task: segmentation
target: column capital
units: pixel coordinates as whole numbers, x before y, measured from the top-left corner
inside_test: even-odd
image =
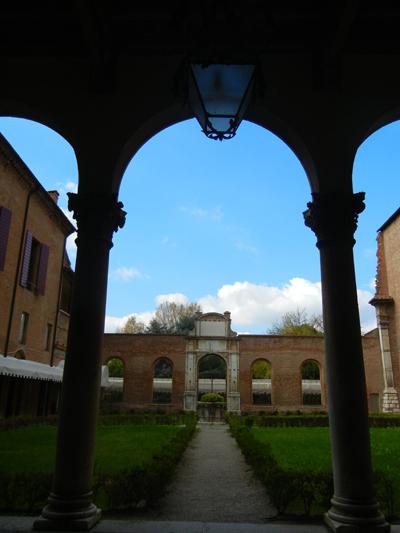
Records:
[[[123,203],[117,201],[116,194],[85,194],[67,193],[68,197],[68,209],[73,212],[73,218],[77,221],[78,231],[78,239],[82,238],[99,239],[108,242],[110,247],[112,247],[112,239],[113,233],[124,226],[125,222],[126,213],[123,209]]]
[[[355,242],[353,235],[357,228],[358,215],[365,209],[364,198],[365,200],[365,193],[347,194],[336,192],[330,193],[312,193],[313,202],[307,203],[307,210],[303,212],[304,220],[306,226],[310,227],[317,237],[317,247],[320,248],[330,244],[348,241],[350,241],[353,246]]]

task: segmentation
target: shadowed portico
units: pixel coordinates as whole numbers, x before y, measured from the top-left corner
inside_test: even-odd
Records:
[[[105,10],[99,5],[61,3],[13,8],[9,3],[0,8],[4,24],[2,66],[8,77],[0,90],[0,114],[29,118],[44,123],[63,135],[75,150],[79,171],[79,194],[70,196],[70,207],[78,224],[78,245],[75,284],[64,378],[54,487],[41,519],[35,522],[35,529],[89,530],[101,515],[92,503],[91,484],[101,365],[101,340],[103,332],[109,255],[114,231],[123,226],[125,213],[117,195],[125,167],[141,145],[163,128],[192,116],[182,84],[182,69],[189,57],[217,57],[221,63],[243,60],[243,54],[257,63],[260,82],[245,117],[270,130],[287,143],[302,163],[309,180],[312,196],[305,215],[306,223],[316,235],[321,262],[327,384],[331,431],[335,492],[326,522],[332,531],[389,531],[373,496],[364,373],[354,270],[353,249],[357,218],[364,208],[362,194],[352,194],[352,167],[358,147],[371,132],[400,116],[400,79],[397,56],[400,50],[397,34],[398,8],[390,3],[376,4],[345,1],[337,3],[326,13],[318,3],[270,5],[255,0],[245,4],[210,2],[174,2],[152,6],[112,4]],[[285,183],[278,201],[284,202]]]

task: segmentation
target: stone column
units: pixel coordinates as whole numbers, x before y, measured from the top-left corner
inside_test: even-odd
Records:
[[[236,352],[230,352],[228,356],[229,363],[228,367],[227,378],[227,411],[237,414],[240,414],[240,392],[238,392],[238,385],[239,363],[239,354]]]
[[[377,322],[379,335],[384,384],[384,388],[382,402],[382,408],[383,412],[387,412],[400,413],[399,397],[394,382],[389,330],[390,324],[390,319],[394,302],[391,297],[384,297],[377,295],[369,302],[376,307]]]
[[[116,195],[86,195],[69,193],[69,210],[73,211],[78,227],[77,256],[68,340],[62,389],[55,472],[52,491],[40,518],[34,524],[34,530],[89,531],[100,518],[100,510],[92,503],[92,476],[94,460],[96,427],[100,390],[102,345],[105,311],[109,254],[112,243],[112,233],[124,225],[126,212],[122,211],[123,204],[116,202]]]
[[[331,531],[358,533],[390,531],[390,527],[379,510],[373,491],[366,387],[353,256],[354,236],[357,225],[358,214],[364,210],[364,193],[353,194],[337,193],[313,193],[313,200],[304,214],[305,222],[317,235],[317,246],[320,252],[323,310],[325,338],[326,375],[334,483],[334,495],[331,501],[332,506],[324,518]]]
[[[197,402],[196,393],[197,388],[196,383],[197,378],[196,373],[196,354],[192,351],[187,351],[186,355],[185,378],[184,406],[184,411],[196,411]],[[193,345],[189,345],[189,349],[193,349]]]

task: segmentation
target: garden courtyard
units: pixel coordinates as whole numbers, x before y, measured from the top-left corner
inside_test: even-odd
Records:
[[[110,415],[101,417],[98,429],[94,475],[95,502],[103,511],[104,518],[94,531],[127,531],[134,523],[136,532],[165,531],[196,531],[201,523],[211,524],[209,531],[321,532],[326,530],[321,517],[328,508],[332,490],[329,437],[326,416],[229,416],[227,424],[198,423],[193,415]],[[27,531],[45,503],[50,487],[55,456],[56,426],[51,424],[25,425],[27,421],[20,421],[20,428],[10,424],[0,430],[0,532]],[[371,438],[376,490],[383,510],[388,519],[395,523],[400,515],[400,438],[399,416],[379,417],[371,418]]]

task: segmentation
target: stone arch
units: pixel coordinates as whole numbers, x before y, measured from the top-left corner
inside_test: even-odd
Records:
[[[392,107],[388,107],[387,109],[383,110],[380,106],[366,117],[366,121],[363,126],[360,130],[360,134],[358,140],[357,151],[363,143],[370,137],[379,130],[387,126],[396,121],[400,120],[400,105],[397,104]]]
[[[143,145],[166,128],[171,127],[183,121],[194,118],[193,114],[189,107],[181,101],[163,109],[148,117],[125,138],[116,164],[112,187],[114,191],[118,191],[125,171],[130,162]],[[245,119],[267,130],[281,140],[296,157],[304,170],[312,190],[318,190],[317,177],[312,155],[304,140],[293,124],[289,123],[288,119],[277,116],[273,110],[253,106],[250,112],[246,115]],[[199,127],[199,135],[201,135],[200,126]]]
[[[265,358],[258,358],[252,361],[250,369],[251,369],[251,380],[250,384],[251,390],[251,397],[253,405],[272,405],[272,366],[269,360]]]
[[[75,147],[75,141],[72,134],[67,126],[60,121],[55,120],[51,114],[39,109],[20,105],[9,105],[11,106],[6,106],[4,111],[0,110],[0,117],[25,120],[35,123],[47,128],[60,137],[70,146],[74,154],[75,160],[77,160],[77,155]]]
[[[197,382],[198,400],[204,393],[211,392],[215,392],[221,394],[226,400],[227,390],[227,369],[228,367],[226,359],[223,355],[215,353],[209,353],[201,356],[198,361],[197,368]]]
[[[172,360],[165,356],[157,358],[153,363],[152,378],[152,403],[159,404],[168,404],[172,403],[173,381],[174,366]]]
[[[322,405],[321,386],[321,365],[317,360],[311,359],[306,359],[301,363],[300,369],[302,396],[302,405]]]

